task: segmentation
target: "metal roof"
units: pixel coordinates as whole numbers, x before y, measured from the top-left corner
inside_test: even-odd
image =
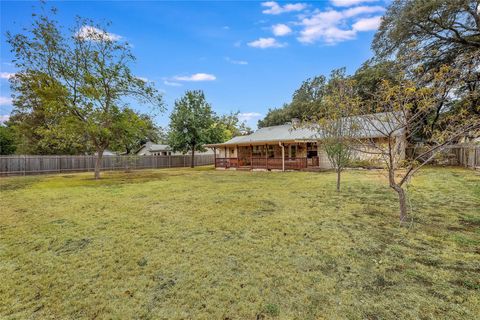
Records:
[[[242,145],[246,145],[273,142],[289,142],[294,141],[303,142],[322,140],[322,135],[321,130],[313,128],[315,126],[295,128],[291,123],[281,125],[261,128],[249,135],[235,137],[226,142],[217,144],[210,144],[206,146]],[[357,138],[379,138],[387,136],[385,132],[393,132],[394,137],[403,133],[400,123],[393,121],[381,121],[382,117],[388,117],[392,114],[386,113],[376,114],[346,118],[346,121],[354,121],[359,125],[359,129],[356,134]],[[368,121],[364,119],[366,116],[374,118]],[[393,128],[388,127],[393,125]]]

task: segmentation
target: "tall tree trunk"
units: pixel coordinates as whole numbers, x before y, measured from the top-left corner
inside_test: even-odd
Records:
[[[95,179],[100,179],[100,172],[102,161],[103,154],[104,150],[97,150],[97,155],[95,163],[95,170],[94,175]]]
[[[337,169],[337,180],[336,191],[339,192],[340,190],[341,174],[341,170],[339,169]]]
[[[397,192],[399,201],[400,211],[400,223],[402,224],[406,222],[408,217],[407,209],[406,196],[405,190],[401,187],[397,185],[395,185],[391,187]]]
[[[191,168],[194,168],[194,162],[195,150],[195,146],[192,147],[191,162]]]

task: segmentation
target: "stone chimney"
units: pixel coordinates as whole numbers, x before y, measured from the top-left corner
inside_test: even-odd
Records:
[[[297,128],[299,127],[301,123],[300,119],[296,118],[292,118],[291,121],[292,126],[293,128]]]

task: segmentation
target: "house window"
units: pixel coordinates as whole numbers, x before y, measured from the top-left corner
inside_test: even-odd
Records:
[[[262,150],[263,146],[253,146],[252,151],[252,155],[255,156],[261,156],[262,154]]]
[[[268,152],[268,157],[270,158],[274,158],[275,154],[274,150],[274,146],[272,145],[268,145],[267,154]]]
[[[291,158],[295,158],[297,154],[297,146],[295,145],[290,145],[290,156]]]

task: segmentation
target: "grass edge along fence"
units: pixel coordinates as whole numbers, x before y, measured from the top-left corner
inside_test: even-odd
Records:
[[[17,175],[47,174],[52,173],[83,172],[94,171],[96,156],[90,155],[86,156],[78,155],[58,155],[13,155],[11,156],[0,156],[0,176]],[[103,156],[101,171],[118,170],[128,170],[161,168],[182,167],[186,167],[190,166],[191,160],[191,155],[173,155],[169,156],[147,155],[143,156],[131,155],[124,155],[120,156]],[[214,161],[214,154],[206,155],[195,155],[194,160],[195,166],[213,165]]]
[[[446,166],[461,166],[467,168],[476,169],[480,169],[480,145],[456,144],[458,145],[449,145],[444,147],[429,163],[433,165]],[[421,146],[414,148],[410,147],[406,149],[407,156],[411,157],[421,155],[426,150]],[[421,159],[427,159],[431,157],[431,153],[425,153]]]

